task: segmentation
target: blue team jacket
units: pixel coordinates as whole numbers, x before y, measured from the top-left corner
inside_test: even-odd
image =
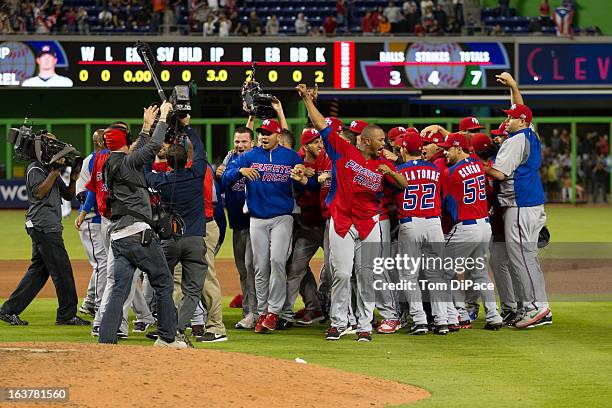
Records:
[[[227,213],[230,227],[233,230],[245,229],[249,228],[249,215],[243,212],[246,196],[245,192],[246,178],[240,177],[237,181],[231,184],[227,185],[224,184],[222,179],[220,184],[221,190],[225,195],[225,205],[227,209]],[[230,164],[230,163],[237,160],[240,156],[237,152],[232,152],[226,164],[226,169]]]

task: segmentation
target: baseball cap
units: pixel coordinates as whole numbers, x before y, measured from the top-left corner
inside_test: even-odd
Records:
[[[262,124],[260,127],[256,129],[256,132],[261,133],[262,133],[262,131],[270,133],[281,133],[282,129],[280,125],[276,120],[272,119],[267,119],[262,122]]]
[[[423,135],[422,139],[424,144],[434,143],[436,144],[440,143],[444,141],[444,137],[441,133],[437,132],[428,131]]]
[[[367,122],[360,120],[355,120],[357,121],[352,121],[349,127],[349,130],[358,135],[362,133],[363,129],[369,125]]]
[[[342,121],[339,118],[335,117],[327,117],[326,119],[325,117],[326,124],[331,127],[333,131],[340,132],[342,129],[344,125]]]
[[[521,104],[513,104],[509,110],[502,110],[512,118],[520,119],[524,119],[526,122],[531,123],[532,119],[532,112],[528,106]]]
[[[507,135],[508,133],[506,130],[507,120],[505,120],[505,121],[501,123],[498,129],[491,130],[491,134],[495,136],[500,136]]]
[[[491,138],[487,135],[482,133],[478,133],[473,135],[471,141],[471,145],[473,149],[475,152],[479,152],[483,151],[489,147],[492,143]]]
[[[469,141],[467,139],[463,134],[459,133],[450,133],[447,137],[445,141],[437,144],[439,146],[445,148],[456,147],[460,147],[464,149],[469,149],[470,145]]]
[[[397,127],[391,128],[387,134],[389,140],[394,142],[395,144],[395,140],[406,132],[406,128],[399,126]]]
[[[423,140],[417,132],[407,132],[401,135],[401,146],[411,152],[418,151],[423,145]]]
[[[306,129],[304,129],[301,136],[301,142],[302,146],[312,142],[312,141],[321,136],[320,135],[319,133],[316,129],[310,128]]]
[[[39,51],[37,56],[40,57],[45,54],[49,54],[55,57],[57,57],[56,53],[50,45],[43,45]]]
[[[481,125],[476,117],[470,116],[471,117],[466,117],[461,120],[459,126],[459,130],[461,131],[465,131],[481,129],[485,128]]]

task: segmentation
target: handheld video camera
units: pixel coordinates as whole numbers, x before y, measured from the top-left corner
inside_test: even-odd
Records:
[[[69,144],[48,136],[46,130],[34,131],[31,126],[24,125],[19,128],[11,128],[7,136],[8,142],[14,145],[14,157],[18,160],[22,160],[26,161],[37,160],[47,167],[52,168],[60,168],[66,166],[72,167],[74,171],[78,171],[83,160],[76,148]],[[57,163],[61,158],[65,160],[61,163]]]
[[[256,62],[253,62],[252,67],[252,80],[244,83],[242,90],[242,98],[246,107],[246,111],[251,115],[255,116],[260,119],[267,119],[276,117],[276,112],[272,106],[274,95],[263,93],[263,92],[258,82],[256,82],[255,77]]]

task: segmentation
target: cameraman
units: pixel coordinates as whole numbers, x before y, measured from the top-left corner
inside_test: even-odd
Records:
[[[181,349],[189,347],[180,335],[177,340],[176,331],[177,318],[172,298],[173,280],[158,238],[151,228],[152,211],[143,167],[152,162],[161,148],[168,127],[166,120],[172,108],[170,103],[164,102],[160,109],[160,118],[149,144],[141,137],[135,149],[130,150],[128,145],[131,141],[127,129],[119,127],[108,130],[105,134],[105,141],[110,153],[105,165],[104,176],[108,189],[113,223],[110,228],[111,247],[114,260],[114,274],[115,282],[106,311],[101,322],[99,343],[117,343],[117,334],[121,321],[123,304],[129,293],[135,269],[139,268],[146,273],[154,289],[157,300],[158,326],[159,337],[154,346]]]
[[[75,184],[80,172],[74,167],[71,173],[69,187],[64,183],[60,176],[61,170],[58,165],[64,165],[64,158],[57,160],[50,169],[37,160],[31,160],[26,172],[26,179],[29,207],[26,213],[26,229],[32,241],[32,263],[16,289],[0,309],[0,319],[13,325],[27,325],[28,323],[19,318],[19,314],[25,309],[44,286],[50,275],[56,288],[59,306],[56,317],[56,325],[69,325],[78,326],[87,325],[91,323],[76,316],[78,299],[71,264],[63,242],[62,229],[61,199],[71,200],[75,195]],[[54,135],[47,133],[46,137],[55,139]]]
[[[182,267],[181,287],[184,300],[179,305],[178,330],[182,334],[188,326],[196,308],[201,296],[207,271],[207,264],[205,258],[206,249],[204,242],[205,231],[204,206],[203,198],[206,152],[202,141],[189,124],[190,116],[186,115],[183,119],[179,117],[180,131],[186,133],[195,151],[191,168],[185,168],[188,160],[186,148],[179,144],[173,144],[167,150],[165,155],[169,172],[153,173],[150,164],[145,165],[146,179],[150,187],[160,192],[162,204],[171,208],[173,212],[181,217],[185,223],[185,229],[182,237],[164,240],[162,244],[170,272],[174,270],[179,261]]]

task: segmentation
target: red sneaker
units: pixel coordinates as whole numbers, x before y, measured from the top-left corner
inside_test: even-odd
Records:
[[[462,329],[472,329],[472,324],[470,320],[465,320],[467,321],[460,321],[459,324],[459,328]]]
[[[266,314],[261,314],[263,315],[260,315],[256,323],[255,328],[255,332],[257,333],[261,333],[265,332],[265,327],[264,329],[263,323],[266,318]]]
[[[242,294],[237,294],[232,300],[229,305],[230,308],[242,308],[242,304],[243,298]]]
[[[303,315],[298,321],[298,324],[303,325],[310,325],[315,322],[321,321],[323,319],[323,315],[321,311],[313,311],[307,310]]]
[[[280,317],[276,314],[272,313],[268,313],[265,319],[263,320],[262,325],[264,328],[270,330],[268,331],[273,331],[276,329],[276,325],[279,318]]]
[[[294,320],[299,320],[303,318],[307,311],[307,309],[305,308],[303,308],[294,314]]]
[[[394,333],[400,329],[401,327],[400,321],[398,320],[384,319],[380,324],[377,329],[378,333],[385,334],[390,334]]]

